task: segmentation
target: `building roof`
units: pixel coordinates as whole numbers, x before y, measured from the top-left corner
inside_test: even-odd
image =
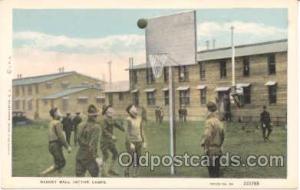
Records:
[[[95,89],[100,90],[99,88],[83,87],[80,87],[76,88],[69,88],[63,91],[49,95],[42,98],[43,99],[55,99],[70,95],[76,93],[89,89]]]
[[[40,83],[50,81],[59,78],[67,76],[74,74],[78,74],[83,75],[75,71],[68,71],[70,72],[53,73],[52,74],[40,75],[30,77],[26,77],[22,78],[13,79],[13,86],[20,85],[26,85]],[[86,75],[84,75],[84,76],[91,78],[101,81],[100,80]]]
[[[283,39],[281,40],[271,41],[258,43],[239,45],[235,46],[235,57],[238,57],[256,55],[269,53],[282,52],[287,52],[288,46],[287,39]],[[197,62],[202,61],[207,61],[211,60],[224,59],[231,58],[232,54],[231,47],[225,47],[223,48],[219,48],[206,50],[198,51],[197,54]],[[142,63],[144,64],[134,65],[133,68],[129,68],[131,69],[143,69],[151,67],[150,64]],[[172,66],[178,66],[178,65],[172,62]]]
[[[120,82],[115,82],[111,84],[107,83],[105,86],[105,88],[104,92],[106,93],[121,92],[126,92],[130,91],[130,88],[129,81],[118,81]]]
[[[287,40],[285,39],[286,40],[281,40],[265,42],[261,43],[250,44],[235,46],[235,56],[238,57],[254,55],[258,55],[262,54],[280,52],[286,52],[288,47]],[[232,50],[231,47],[225,47],[227,48],[222,48],[206,50],[198,52],[197,57],[197,61],[205,61],[221,59],[231,58],[232,54]]]

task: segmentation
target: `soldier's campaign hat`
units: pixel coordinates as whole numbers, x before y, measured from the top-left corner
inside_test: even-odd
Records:
[[[88,111],[88,116],[95,116],[99,115],[98,109],[96,107],[96,105],[95,107],[92,103],[90,106],[89,104]]]
[[[104,105],[102,108],[102,115],[105,115],[106,111],[111,107],[113,106],[110,105],[106,105],[108,106]]]
[[[133,106],[135,105],[131,104],[126,108],[126,112],[129,114],[130,114],[130,110],[132,106]]]
[[[217,107],[215,103],[211,101],[210,100],[207,104],[207,107],[208,111],[213,112],[215,112],[217,109]]]
[[[50,116],[53,117],[54,117],[55,113],[56,113],[57,109],[56,107],[52,108],[51,108],[49,112]]]

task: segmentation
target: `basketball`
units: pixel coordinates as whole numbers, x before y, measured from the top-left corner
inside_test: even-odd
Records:
[[[140,29],[144,29],[147,25],[147,20],[143,18],[142,18],[138,20],[137,25]]]

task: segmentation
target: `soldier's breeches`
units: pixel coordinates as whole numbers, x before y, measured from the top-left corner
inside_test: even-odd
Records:
[[[66,162],[64,157],[61,143],[58,141],[54,141],[56,142],[50,142],[49,145],[49,151],[53,157],[55,166],[55,169],[61,169],[65,166]]]
[[[140,165],[139,164],[138,162],[140,155],[141,157],[142,151],[142,142],[131,142],[132,143],[134,144],[135,148],[135,149],[133,152],[130,148],[130,142],[128,142],[127,140],[126,145],[127,152],[131,154],[134,162],[133,164],[136,166]]]
[[[87,160],[78,160],[77,158],[76,163],[76,176],[79,177],[84,177],[87,170],[89,172],[92,177],[98,177],[99,173],[99,168],[95,160],[94,159],[90,160],[86,159]]]
[[[101,149],[103,157],[103,160],[106,161],[109,157],[109,152],[111,152],[112,156],[113,161],[114,160],[117,160],[118,158],[118,153],[115,143],[109,142],[102,142],[101,145]]]

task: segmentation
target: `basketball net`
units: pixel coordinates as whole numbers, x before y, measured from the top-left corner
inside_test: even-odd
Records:
[[[163,68],[167,60],[167,55],[165,54],[152,54],[150,55],[149,56],[149,61],[151,65],[152,71],[155,78],[159,78],[162,74],[163,72]]]

